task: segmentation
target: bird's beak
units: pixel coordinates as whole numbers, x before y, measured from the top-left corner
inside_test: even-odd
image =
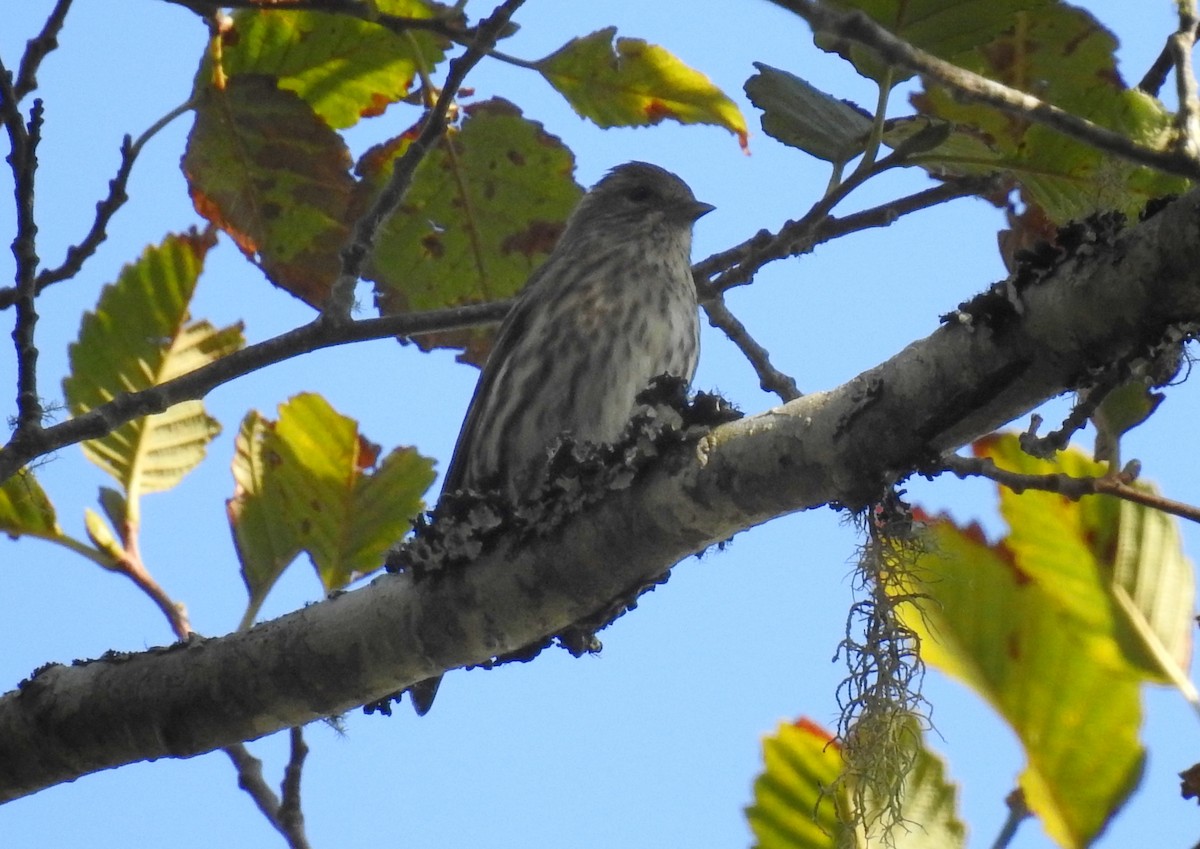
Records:
[[[715,209],[713,205],[699,201],[694,201],[688,209],[688,218],[693,222]]]

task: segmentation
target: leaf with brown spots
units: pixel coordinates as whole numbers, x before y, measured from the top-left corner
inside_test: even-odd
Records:
[[[452,128],[417,169],[411,187],[395,214],[384,226],[364,276],[376,283],[376,301],[383,315],[504,299],[516,294],[556,242],[566,218],[582,193],[572,178],[574,162],[571,152],[537,123],[524,118],[517,107],[499,98],[466,107],[461,125]],[[365,189],[375,191],[390,175],[393,162],[408,148],[413,131],[367,152],[357,166]],[[462,360],[481,364],[489,349],[494,329],[476,329],[418,338],[421,348],[446,347],[463,348]]]
[[[248,259],[260,266],[271,282],[317,308],[323,303],[339,270],[339,252],[349,233],[347,221],[354,219],[351,204],[355,182],[349,172],[350,156],[342,140],[295,93],[279,90],[270,77],[246,75],[231,78],[223,89],[204,88],[196,104],[196,118],[182,163],[196,211],[229,234]]]

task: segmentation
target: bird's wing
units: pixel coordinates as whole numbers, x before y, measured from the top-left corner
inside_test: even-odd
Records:
[[[477,431],[482,421],[498,377],[513,348],[527,328],[532,299],[525,296],[543,276],[551,262],[548,260],[531,275],[518,300],[503,322],[494,345],[484,366],[472,398],[442,485],[442,495],[452,493],[462,488],[470,447],[477,435]]]

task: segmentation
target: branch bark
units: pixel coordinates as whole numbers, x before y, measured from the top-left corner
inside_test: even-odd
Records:
[[[1168,334],[1200,325],[1200,192],[1193,192],[1144,221],[1111,235],[1103,231],[1049,268],[1017,272],[1024,284],[1008,287],[1016,309],[1005,323],[953,321],[844,385],[715,429],[696,443],[679,446],[644,476],[532,541],[505,535],[467,567],[444,569],[416,582],[411,575],[383,575],[367,586],[237,634],[68,666],[50,665],[0,699],[0,800],[13,798],[99,770],[159,757],[187,757],[348,710],[446,670],[480,664],[543,640],[662,575],[680,560],[734,534],[787,513],[829,504],[863,507],[890,484],[941,455],[1090,380],[1096,364],[1136,359]]]

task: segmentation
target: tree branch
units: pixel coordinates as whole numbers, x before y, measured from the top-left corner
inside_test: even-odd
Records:
[[[276,796],[263,777],[262,762],[251,754],[242,743],[229,746],[224,749],[237,770],[239,787],[247,793],[267,820],[285,839],[291,849],[308,849],[309,844],[304,831],[303,818],[299,806],[299,778],[301,767],[309,749],[303,740],[301,729],[294,727],[291,731],[292,753],[286,768],[283,786],[283,800]]]
[[[57,37],[63,25],[72,0],[58,0],[38,35],[28,41],[20,63],[16,80],[13,85],[15,102],[19,102],[38,86],[36,75],[42,61],[47,55],[58,47]]]
[[[871,49],[886,62],[909,70],[946,87],[963,98],[987,104],[1007,113],[1044,125],[1074,140],[1133,162],[1193,180],[1200,179],[1200,159],[1177,147],[1164,150],[1137,143],[1121,133],[1107,129],[1024,92],[999,83],[940,59],[903,41],[859,12],[838,12],[815,0],[770,0],[777,5],[805,19],[815,31],[860,44]]]
[[[801,394],[795,380],[790,376],[780,371],[771,364],[768,351],[753,339],[744,325],[727,307],[722,295],[718,295],[703,304],[712,326],[722,330],[726,335],[743,353],[751,364],[759,378],[761,387],[764,391],[773,392],[785,402],[798,398]]]
[[[1177,144],[1180,154],[1195,161],[1200,159],[1200,103],[1197,99],[1197,85],[1192,63],[1192,51],[1195,45],[1198,22],[1195,0],[1178,0],[1177,5],[1179,12],[1179,27],[1168,43],[1175,71],[1178,106],[1176,125],[1178,132]]]
[[[82,415],[32,433],[17,433],[0,452],[0,482],[4,481],[31,460],[62,447],[105,435],[124,423],[143,416],[160,412],[181,401],[202,398],[217,387],[259,369],[302,354],[345,343],[397,336],[403,338],[500,321],[510,308],[510,300],[490,303],[356,321],[343,325],[333,325],[317,320],[288,332],[242,349],[202,367],[149,389],[120,396]]]
[[[1200,507],[1173,500],[1132,486],[1133,476],[1125,473],[1103,477],[1076,477],[1065,474],[1026,474],[1000,468],[989,458],[974,458],[954,456],[945,458],[940,471],[951,472],[961,479],[972,477],[983,477],[1001,484],[1019,494],[1030,489],[1060,494],[1074,501],[1089,495],[1110,495],[1167,513],[1192,522],[1200,522]]]
[[[1114,235],[1099,234],[1085,249],[1008,287],[1020,309],[991,316],[981,308],[972,322],[954,320],[836,390],[810,394],[770,411],[719,427],[698,441],[667,449],[651,469],[544,533],[499,532],[472,562],[429,572],[419,581],[410,574],[386,574],[367,585],[233,635],[69,666],[49,665],[0,699],[0,799],[14,798],[88,773],[143,759],[190,756],[352,709],[449,669],[493,662],[608,609],[635,588],[656,580],[681,560],[739,531],[791,512],[828,504],[860,508],[907,474],[1061,393],[1084,385],[1095,362],[1133,361],[1179,325],[1200,323],[1200,244],[1193,224],[1200,216],[1200,190]]]
[[[43,411],[38,392],[37,379],[38,350],[35,341],[35,330],[38,318],[36,310],[36,272],[39,260],[36,251],[36,222],[34,204],[37,161],[36,154],[42,120],[42,102],[35,99],[28,124],[24,122],[13,86],[12,76],[0,59],[0,115],[10,140],[10,154],[8,160],[13,177],[17,227],[12,249],[16,262],[16,319],[12,334],[17,362],[17,419],[15,432],[17,436],[34,435],[40,433]]]
[[[994,185],[995,181],[988,177],[965,177],[950,180],[933,187],[872,208],[838,218],[828,214],[831,207],[824,200],[797,221],[788,221],[776,234],[763,230],[735,247],[710,256],[692,267],[703,300],[734,287],[749,283],[761,268],[774,261],[807,253],[820,244],[851,233],[873,228],[889,226],[904,215],[956,199],[980,195]]]

